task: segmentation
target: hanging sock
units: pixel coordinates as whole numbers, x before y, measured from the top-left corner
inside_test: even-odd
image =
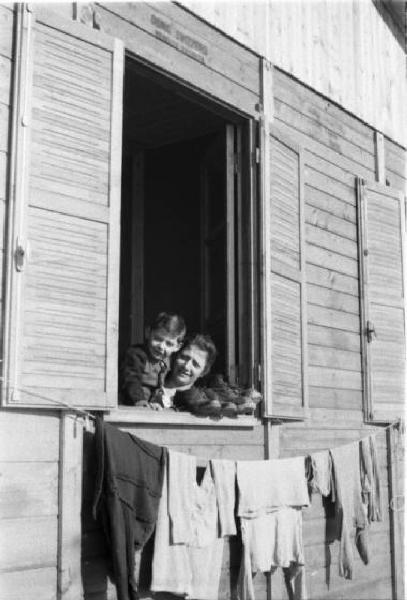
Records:
[[[321,493],[322,496],[326,497],[331,494],[332,500],[333,502],[335,499],[335,495],[332,474],[332,459],[329,450],[313,453],[310,457],[311,468],[310,481],[310,486],[313,491]]]
[[[370,436],[360,441],[360,460],[361,482],[363,501],[367,508],[367,515],[369,523],[373,521],[382,521],[381,493],[375,436]]]

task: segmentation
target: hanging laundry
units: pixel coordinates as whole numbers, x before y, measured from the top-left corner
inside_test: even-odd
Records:
[[[313,491],[321,493],[321,495],[326,497],[332,494],[332,501],[336,500],[335,499],[332,470],[332,460],[329,450],[313,453],[310,457],[311,474],[310,475],[310,486]]]
[[[224,545],[224,539],[217,537],[217,525],[218,513],[215,486],[209,465],[205,470],[201,484],[196,483],[196,458],[185,454],[175,453],[170,450],[167,470],[164,479],[163,492],[159,507],[155,538],[151,590],[168,592],[199,600],[217,600],[218,596]],[[176,505],[176,500],[183,491],[180,482],[185,485],[184,492],[189,497],[183,500],[181,511]],[[186,481],[185,473],[189,474],[190,480]],[[172,537],[175,523],[176,537]],[[179,541],[174,544],[174,539]]]
[[[159,502],[162,491],[167,453],[166,449],[142,440],[103,421],[99,418],[96,423],[95,441],[96,445],[97,469],[93,507],[94,518],[100,511],[110,548],[118,600],[137,600],[137,583],[134,576],[134,554],[145,545],[152,533],[157,519]]]
[[[220,536],[228,536],[237,535],[235,514],[236,494],[236,461],[216,459],[210,461],[210,464],[215,485],[216,496],[218,509],[219,518]]]
[[[238,503],[238,516],[255,516],[272,508],[280,506],[309,506],[309,498],[305,473],[305,457],[290,458],[255,461],[237,461],[237,477],[239,494]]]
[[[373,521],[381,521],[382,517],[381,496],[378,461],[377,458],[376,441],[374,436],[370,436],[360,441],[360,461],[361,481],[363,501],[367,508],[367,514],[369,523]]]
[[[302,509],[298,507],[280,507],[273,511],[255,518],[240,518],[243,547],[243,558],[239,576],[238,586],[239,590],[239,600],[255,600],[255,595],[253,581],[253,576],[257,571],[274,573],[278,567],[283,568],[286,582],[291,588],[292,598],[296,600],[305,600],[304,553],[302,535]]]
[[[171,542],[175,544],[180,543],[189,543],[192,536],[191,519],[195,498],[196,476],[196,468],[197,466],[196,457],[171,450],[168,454],[168,465],[170,481],[170,487],[168,497],[168,508],[171,525]]]
[[[354,559],[353,546],[353,540],[355,533],[359,552],[364,562],[368,563],[368,552],[366,534],[366,527],[368,522],[366,509],[362,501],[359,449],[359,441],[330,450],[333,462],[334,478],[336,496],[335,505],[335,510],[337,525],[337,537],[340,541],[339,556],[339,575],[352,580]]]
[[[283,568],[286,584],[289,590],[290,598],[297,600],[306,600],[304,565],[304,556],[302,534],[302,506],[309,506],[309,500],[305,470],[305,457],[262,461],[237,461],[238,503],[238,515],[240,519],[243,547],[243,553],[238,584],[238,600],[255,600],[253,576],[258,570],[272,573],[279,567]]]

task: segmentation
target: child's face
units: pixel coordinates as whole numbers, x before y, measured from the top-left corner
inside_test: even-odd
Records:
[[[148,339],[148,349],[153,359],[158,360],[164,360],[168,358],[179,349],[181,344],[176,336],[173,336],[163,329],[152,330]]]

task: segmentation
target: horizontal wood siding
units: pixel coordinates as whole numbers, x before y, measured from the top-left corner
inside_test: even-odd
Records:
[[[305,175],[306,255],[307,269],[309,398],[310,416],[304,423],[282,425],[280,432],[280,456],[293,456],[341,445],[360,438],[369,431],[363,427],[362,381],[357,214],[355,176],[375,179],[375,150],[373,130],[358,121],[293,80],[275,68],[275,119],[277,125],[293,137],[304,149]],[[382,522],[372,525],[370,534],[371,562],[367,567],[357,557],[353,581],[346,581],[338,575],[338,542],[328,548],[324,533],[332,526],[332,520],[326,514],[319,496],[314,496],[312,507],[305,512],[304,536],[309,598],[371,598],[388,600],[391,596],[390,533],[388,509]],[[381,477],[384,494],[383,506],[388,507],[387,482],[386,442],[382,432],[379,437]],[[397,149],[387,143],[385,156],[388,166]],[[395,168],[400,172],[402,154],[399,150]]]
[[[264,458],[263,429],[260,425],[252,429],[216,428],[181,428],[174,426],[134,426],[128,424],[119,426],[123,430],[128,431],[150,442],[193,455],[198,456],[198,466],[204,465],[211,458],[221,458],[247,460],[258,460]],[[83,533],[82,546],[82,572],[85,595],[83,600],[106,600],[106,593],[108,598],[115,598],[113,589],[107,578],[108,567],[106,543],[100,525],[94,521],[91,515],[91,504],[93,493],[94,469],[95,461],[93,441],[93,434],[85,434],[82,522]],[[236,582],[240,557],[240,549],[235,539],[225,545],[225,549],[219,595],[219,600],[229,600],[231,582]],[[255,579],[256,596],[260,599],[266,598],[266,577],[260,574]],[[166,595],[162,593],[161,599],[166,600]],[[144,552],[148,555],[149,548]],[[174,597],[168,595],[168,600]]]
[[[258,110],[258,96],[260,88],[259,60],[256,55],[245,50],[228,38],[219,35],[204,22],[192,16],[171,2],[151,3],[109,3],[97,8],[99,20],[103,31],[123,40],[127,50],[137,57],[156,67],[164,70],[204,93],[249,114],[256,114]]]
[[[339,541],[328,544],[327,537],[334,529],[334,516],[328,504],[322,502],[322,496],[313,493],[311,506],[304,510],[304,538],[307,575],[307,596],[313,600],[324,600],[333,598],[389,600],[392,596],[391,560],[390,555],[390,525],[387,450],[386,434],[382,430],[376,437],[382,497],[383,519],[370,525],[368,536],[369,553],[370,559],[368,565],[364,565],[354,546],[354,554],[355,559],[353,580],[346,580],[338,575],[338,557]],[[376,430],[364,429],[354,421],[349,421],[346,411],[341,411],[341,416],[336,412],[335,419],[338,424],[325,425],[324,430],[312,429],[303,424],[283,429],[280,440],[281,456],[295,456],[345,444],[361,438]]]
[[[184,6],[244,45],[254,50],[280,68],[399,143],[405,146],[407,133],[407,82],[405,76],[405,46],[398,41],[372,2],[361,2],[357,0],[346,2],[333,2],[329,0],[288,2],[269,0],[262,2],[228,2],[181,0]]]
[[[59,417],[51,412],[39,415],[32,411],[20,412],[2,410],[0,415],[0,600],[30,600],[35,597],[44,600],[54,600],[56,596],[57,576],[58,509]]]
[[[306,262],[307,274],[309,371],[309,407],[342,408],[345,401],[346,407],[359,413],[362,409],[362,383],[361,372],[357,226],[355,175],[359,173],[365,177],[374,178],[374,139],[372,131],[291,79],[280,71],[275,70],[275,112],[276,124],[298,141],[304,149],[305,175]]]

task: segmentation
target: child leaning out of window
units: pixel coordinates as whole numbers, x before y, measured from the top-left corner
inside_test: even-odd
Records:
[[[149,407],[155,409],[164,408],[157,403],[155,392],[162,387],[166,375],[169,369],[170,358],[172,354],[180,349],[186,333],[186,326],[184,320],[181,316],[171,313],[162,312],[156,318],[147,331],[145,343],[130,346],[126,353],[121,372],[121,384],[122,400],[124,404],[140,407]]]

